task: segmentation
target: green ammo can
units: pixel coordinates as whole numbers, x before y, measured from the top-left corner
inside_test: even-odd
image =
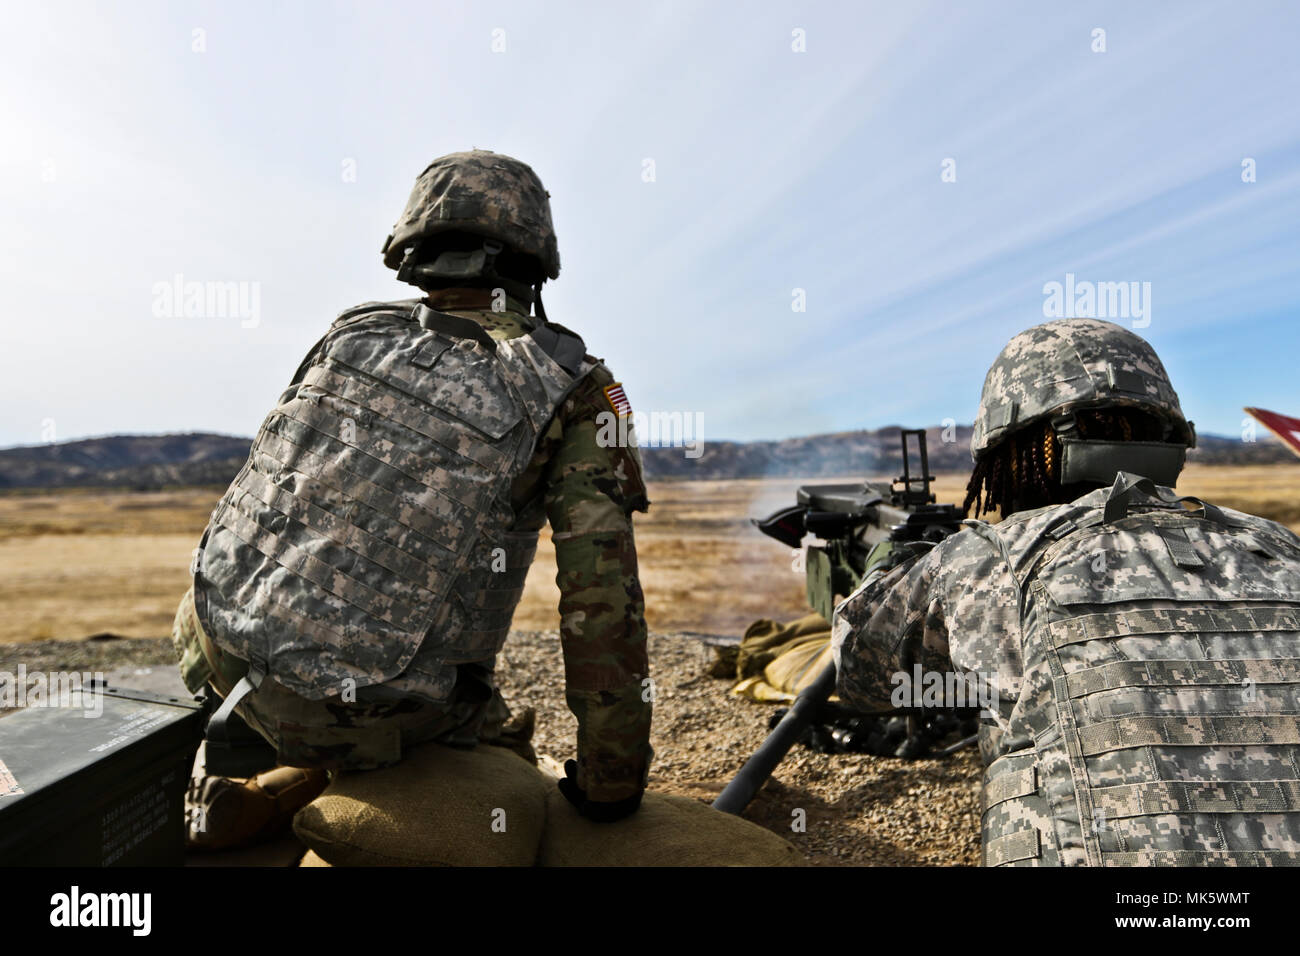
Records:
[[[82,695],[99,694],[92,711],[83,701],[77,706],[23,706],[0,718],[0,866],[182,866],[185,840],[184,797],[204,723],[204,708],[200,701],[93,684]]]

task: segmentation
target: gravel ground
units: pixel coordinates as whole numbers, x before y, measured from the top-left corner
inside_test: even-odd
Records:
[[[945,759],[909,761],[863,755],[821,755],[796,746],[744,815],[790,840],[814,863],[826,865],[978,865],[980,760],[972,749]],[[728,695],[729,682],[708,676],[717,652],[694,638],[656,634],[650,637],[651,666],[656,688],[651,789],[711,800],[764,739],[771,707]],[[516,711],[530,706],[537,711],[536,750],[561,761],[572,754],[576,724],[563,701],[563,670],[558,631],[513,633],[498,670],[503,693]],[[169,639],[43,641],[2,647],[0,669],[13,669],[22,662],[31,670],[114,670],[124,667],[175,666]],[[792,830],[796,809],[805,811],[805,832]]]
[[[972,748],[945,759],[910,761],[864,755],[822,755],[796,745],[744,815],[790,840],[815,863],[861,865],[979,865],[979,758]],[[697,640],[670,635],[650,636],[651,675],[657,681],[650,788],[712,800],[766,736],[766,724],[773,708],[727,694],[731,682],[707,676],[717,652]],[[503,693],[514,708],[534,707],[539,721],[534,743],[538,752],[561,759],[572,755],[576,723],[564,705],[562,660],[558,632],[519,632],[511,636],[498,672]],[[806,832],[792,831],[795,809],[806,810]]]
[[[30,670],[105,672],[129,666],[150,667],[165,664],[175,665],[176,661],[170,638],[113,638],[102,639],[68,640],[46,640],[0,645],[0,669],[12,671],[21,662]]]

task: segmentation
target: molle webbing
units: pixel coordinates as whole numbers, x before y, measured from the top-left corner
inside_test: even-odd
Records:
[[[1037,769],[1031,765],[1020,770],[1004,773],[990,780],[983,789],[981,813],[986,812],[989,808],[1005,801],[1034,794],[1038,789]]]
[[[984,848],[984,865],[994,867],[1023,860],[1039,858],[1041,848],[1039,832],[1035,829],[1025,828],[986,841]]]
[[[421,610],[376,590],[319,559],[299,546],[308,535],[279,535],[268,530],[254,519],[226,502],[217,510],[217,523],[232,532],[244,543],[277,562],[280,566],[373,617],[391,622],[398,629],[410,629],[422,624]],[[353,551],[356,557],[364,557]]]
[[[1300,852],[1290,851],[1257,851],[1147,850],[1103,853],[1102,865],[1125,867],[1173,866],[1180,867],[1267,867],[1300,865]]]
[[[1223,866],[1300,864],[1300,556],[1283,530],[1224,511],[1123,474],[1103,506],[1048,515],[1031,540],[1008,538],[1008,560],[1022,589],[1020,624],[1026,679],[1037,683],[1021,699],[1041,701],[1012,728],[1035,742],[1032,751],[999,755],[986,775],[983,822],[986,863]],[[1129,500],[1141,492],[1161,507],[1129,513]],[[1094,557],[1099,549],[1107,558],[1099,568]]]
[[[368,430],[364,419],[349,426],[348,418],[312,406],[309,398],[307,407],[291,407],[275,414],[281,414],[346,447],[355,459],[364,456],[373,460],[371,466],[384,465],[416,483],[439,492],[462,504],[473,507],[479,498],[478,489],[460,487],[453,479],[450,463],[444,461],[442,468],[420,454],[392,444],[386,444],[380,451],[365,445],[361,433]],[[458,453],[459,457],[475,462],[475,455]],[[481,445],[480,454],[486,454],[486,443],[476,441],[471,443]],[[500,458],[498,466],[507,459]],[[350,430],[356,434],[348,436]]]
[[[1300,745],[1300,716],[1285,715],[1235,716],[1204,717],[1181,715],[1155,717],[1127,717],[1104,721],[1078,728],[1081,751],[1085,757],[1123,749],[1151,746],[1271,745]]]
[[[391,395],[359,379],[350,377],[328,366],[317,366],[306,373],[303,384],[314,385],[355,404],[362,410],[378,417],[385,417],[434,441],[450,451],[489,469],[500,467],[506,457],[500,449],[491,446],[465,440],[463,433],[445,423],[418,412],[407,403],[397,400]]]
[[[400,496],[343,467],[339,460],[332,461],[293,443],[269,428],[259,437],[256,455],[259,473],[266,470],[262,458],[273,463],[269,467],[279,473],[290,468],[341,495],[345,486],[351,498],[377,514],[400,515],[405,507],[411,512],[410,517],[395,519],[390,526],[376,530],[388,542],[431,564],[436,564],[438,555],[453,553],[456,537],[467,524],[464,508],[432,489],[425,489],[422,495]]]
[[[1182,813],[1268,813],[1291,812],[1300,809],[1300,781],[1291,780],[1266,782],[1219,780],[1215,781],[1155,781],[1099,788],[1092,790],[1093,806],[1111,817]]]
[[[1066,683],[1071,699],[1103,691],[1132,687],[1220,686],[1242,685],[1246,680],[1258,684],[1300,684],[1300,659],[1176,660],[1115,661],[1067,674]]]
[[[574,334],[544,326],[533,335],[496,342],[476,321],[403,303],[368,307],[345,314],[313,350],[289,390],[263,423],[247,461],[215,510],[201,555],[200,571],[214,642],[237,657],[267,661],[269,675],[293,692],[314,700],[338,694],[350,678],[356,688],[391,681],[421,652],[420,674],[437,675],[447,665],[493,659],[506,635],[536,547],[536,534],[511,534],[510,486],[530,461],[538,434],[570,391],[595,366]],[[445,692],[444,682],[431,679],[429,695]],[[567,370],[551,353],[577,366]]]
[[[263,503],[356,553],[367,555],[369,560],[404,579],[420,583],[428,594],[435,593],[443,583],[443,573],[434,565],[427,564],[420,556],[409,553],[349,522],[344,518],[293,495],[274,485],[261,473],[250,469],[240,476],[239,486]],[[219,510],[233,506],[228,502],[223,502]]]
[[[1218,608],[1180,607],[1168,609],[1143,609],[1083,615],[1055,622],[1050,625],[1052,644],[1057,647],[1089,641],[1132,636],[1162,634],[1209,634],[1231,632],[1300,631],[1300,609],[1293,605],[1244,608]]]

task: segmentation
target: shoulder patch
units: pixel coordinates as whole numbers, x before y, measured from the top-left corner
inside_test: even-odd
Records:
[[[603,387],[603,392],[612,409],[621,418],[631,414],[632,410],[621,383],[616,382]]]

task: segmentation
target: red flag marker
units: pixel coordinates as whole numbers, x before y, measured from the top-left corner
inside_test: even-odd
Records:
[[[1295,453],[1300,457],[1300,419],[1291,417],[1274,412],[1246,406],[1244,410],[1254,417],[1277,436]]]

